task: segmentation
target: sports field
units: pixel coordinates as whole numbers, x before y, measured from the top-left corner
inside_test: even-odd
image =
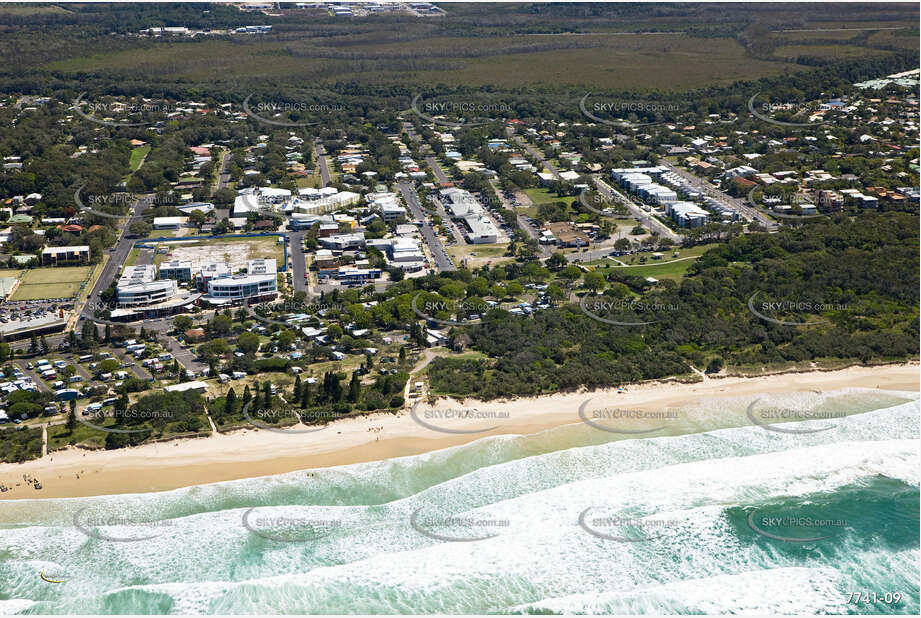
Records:
[[[10,298],[11,301],[19,301],[64,298],[71,298],[75,296],[92,271],[92,266],[80,266],[78,267],[51,267],[25,270],[22,275],[19,286]]]

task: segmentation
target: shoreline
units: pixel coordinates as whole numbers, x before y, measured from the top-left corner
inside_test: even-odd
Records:
[[[878,389],[882,391],[921,391],[918,362],[901,364],[774,374],[756,377],[705,377],[703,381],[691,383],[651,382],[630,386],[623,392],[611,389],[491,401],[440,399],[434,406],[420,405],[415,418],[406,409],[396,413],[380,413],[339,420],[313,432],[300,433],[246,429],[204,438],[168,441],[108,451],[87,451],[71,447],[34,460],[16,464],[0,464],[0,481],[11,489],[0,494],[0,500],[87,497],[101,495],[154,492],[204,484],[415,455],[472,442],[485,437],[506,434],[529,434],[580,422],[579,409],[584,405],[587,412],[611,404],[651,412],[691,405],[696,399],[767,394],[842,390],[848,388]],[[622,437],[654,437],[647,433],[663,421],[652,417],[617,421],[635,434]],[[481,418],[458,418],[458,409],[477,411]],[[23,475],[40,480],[44,489],[36,490],[23,480]],[[693,419],[689,431],[707,431],[702,419]],[[747,419],[730,419],[732,426],[751,424]],[[449,431],[443,433],[423,425],[436,425]]]

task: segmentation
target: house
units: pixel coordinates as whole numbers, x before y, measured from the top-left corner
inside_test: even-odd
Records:
[[[82,246],[54,247],[48,247],[42,250],[41,255],[41,261],[43,265],[57,265],[63,263],[69,264],[78,263],[89,263],[90,251],[89,246]]]
[[[185,340],[192,343],[197,342],[204,341],[206,335],[205,331],[201,328],[192,328],[185,331],[184,334]]]
[[[590,239],[584,232],[568,222],[559,222],[555,223],[549,223],[546,227],[555,239],[558,246],[563,247],[577,247],[588,246],[590,243]]]

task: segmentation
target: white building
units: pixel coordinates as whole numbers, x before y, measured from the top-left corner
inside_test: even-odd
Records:
[[[155,217],[153,220],[153,229],[178,230],[183,221],[183,217],[175,216],[170,217]]]
[[[159,268],[159,279],[171,279],[179,281],[190,281],[192,278],[192,263],[187,261],[172,260],[172,261],[162,263]]]
[[[450,188],[440,191],[452,217],[464,221],[468,230],[468,239],[470,243],[475,244],[494,243],[498,241],[499,232],[481,204],[468,192],[456,188]]]
[[[230,277],[210,280],[207,285],[208,293],[203,299],[214,304],[220,304],[252,298],[277,294],[277,277],[275,273],[270,274],[248,275],[237,275]]]
[[[276,274],[277,270],[276,260],[273,258],[258,258],[260,259],[250,260],[247,261],[247,273],[253,275]]]
[[[116,289],[116,296],[117,304],[121,307],[132,307],[164,302],[176,295],[177,291],[176,281],[169,279],[156,281],[148,281],[139,283],[117,284]]]
[[[319,244],[326,248],[337,250],[357,249],[365,247],[365,239],[363,231],[349,234],[338,234],[318,239]]]

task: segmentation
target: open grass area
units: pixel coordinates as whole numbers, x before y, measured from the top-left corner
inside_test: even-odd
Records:
[[[496,263],[513,260],[514,258],[505,256],[507,244],[500,244],[495,244],[459,245],[448,246],[447,250],[452,259],[459,264],[465,262],[468,268],[474,268],[482,266],[488,263],[496,264]]]
[[[696,260],[692,258],[698,257],[716,245],[710,244],[678,249],[660,251],[664,255],[658,260],[653,260],[650,253],[636,254],[619,258],[609,257],[589,262],[586,264],[600,270],[613,269],[632,276],[651,277],[658,279],[671,279],[677,281],[681,279]],[[644,255],[648,261],[644,264],[639,261]],[[624,262],[629,266],[618,265],[617,260]]]
[[[80,267],[53,267],[30,269],[24,272],[19,286],[9,300],[19,301],[62,298],[69,298],[76,295],[84,281],[88,279],[94,269],[90,266],[82,266]]]
[[[550,190],[546,188],[529,188],[524,190],[525,192],[536,206],[543,203],[552,203],[560,201],[566,203],[568,206],[579,197],[575,196],[560,197]]]
[[[130,152],[129,167],[132,172],[136,171],[140,166],[145,157],[151,150],[151,145],[146,145],[144,146],[135,148]]]

